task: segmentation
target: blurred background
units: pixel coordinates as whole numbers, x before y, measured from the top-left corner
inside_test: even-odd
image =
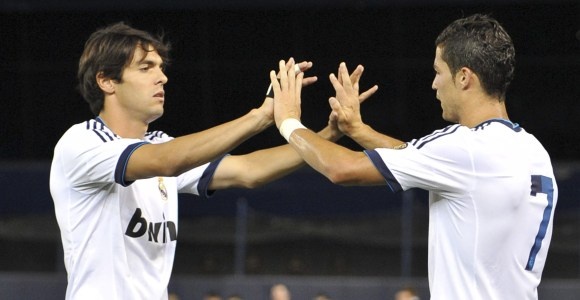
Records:
[[[261,104],[269,82],[268,72],[277,67],[277,61],[291,57],[315,62],[308,74],[319,77],[318,83],[303,90],[303,123],[314,130],[325,126],[330,111],[327,100],[334,93],[328,78],[343,60],[351,70],[358,64],[365,66],[361,90],[378,83],[379,91],[362,106],[363,119],[376,129],[406,141],[447,125],[441,118],[441,109],[430,86],[433,78],[434,39],[452,20],[475,13],[489,13],[501,22],[514,40],[517,61],[516,76],[506,98],[511,119],[536,136],[551,154],[561,194],[555,214],[553,239],[539,292],[541,299],[577,299],[580,292],[580,135],[578,118],[580,114],[580,1],[551,0],[338,0],[332,1],[134,0],[117,1],[3,0],[0,4],[0,103],[0,299],[64,299],[66,280],[59,232],[48,187],[48,177],[53,148],[60,136],[72,125],[93,117],[76,88],[76,67],[86,39],[96,29],[121,20],[152,33],[163,32],[172,45],[164,116],[152,124],[151,130],[162,130],[173,136],[199,131],[236,118]],[[170,290],[184,299],[200,299],[208,291],[241,295],[246,299],[267,299],[270,285],[280,282],[287,284],[295,299],[310,299],[321,291],[336,299],[391,299],[399,287],[413,285],[423,299],[428,299],[427,274],[427,194],[419,189],[393,195],[386,187],[337,187],[307,166],[289,177],[254,190],[219,191],[208,201],[184,194],[180,204],[179,241]],[[231,152],[237,154],[285,143],[274,126]],[[360,148],[346,139],[338,142],[352,149]]]

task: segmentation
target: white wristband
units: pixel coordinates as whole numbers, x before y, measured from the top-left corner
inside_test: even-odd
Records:
[[[289,141],[290,136],[294,130],[304,128],[302,129],[306,129],[306,128],[299,120],[292,118],[286,118],[281,124],[280,129],[279,129],[282,136],[288,141]]]

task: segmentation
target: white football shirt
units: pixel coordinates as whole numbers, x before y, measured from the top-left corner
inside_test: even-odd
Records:
[[[429,191],[429,232],[428,265],[431,299],[438,300],[461,299],[479,300],[500,299],[537,299],[537,290],[545,263],[552,233],[553,218],[558,192],[549,155],[535,137],[516,124],[500,119],[492,119],[472,128],[459,125],[452,125],[419,139],[412,140],[399,149],[376,149],[365,152],[382,174],[393,191],[421,188]]]
[[[173,265],[176,243],[178,219],[178,192],[208,196],[208,186],[219,160],[193,169],[177,177],[157,177],[125,183],[125,167],[132,152],[144,143],[161,143],[173,139],[161,131],[147,133],[145,140],[121,138],[111,131],[98,117],[73,126],[64,134],[55,147],[50,176],[50,188],[54,203],[56,216],[60,228],[64,254],[64,261],[68,276],[66,299],[126,299],[167,299],[167,288]]]

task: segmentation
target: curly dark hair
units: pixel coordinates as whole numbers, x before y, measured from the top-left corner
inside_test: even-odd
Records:
[[[131,63],[137,47],[141,47],[144,51],[156,51],[162,58],[164,65],[169,63],[169,56],[170,44],[163,41],[163,35],[154,36],[144,31],[136,29],[122,22],[120,22],[98,30],[93,33],[86,42],[83,53],[79,61],[79,66],[77,77],[79,82],[78,89],[84,98],[89,104],[93,114],[98,115],[104,107],[104,93],[98,85],[96,79],[97,75],[101,74],[105,77],[121,82],[122,75],[125,68]]]

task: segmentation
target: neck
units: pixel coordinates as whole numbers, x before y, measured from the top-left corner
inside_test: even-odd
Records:
[[[110,113],[103,111],[98,115],[103,121],[109,129],[119,136],[124,138],[128,138],[143,139],[148,129],[148,124],[120,115]]]
[[[466,107],[459,122],[462,125],[472,128],[488,120],[493,119],[502,119],[509,120],[506,107],[505,105],[505,101],[500,101],[499,99],[490,97],[479,97],[472,101],[472,105]]]

